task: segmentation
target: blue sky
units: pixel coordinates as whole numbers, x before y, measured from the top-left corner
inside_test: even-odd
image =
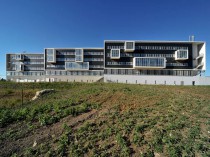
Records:
[[[195,40],[207,42],[207,68],[206,75],[210,76],[210,51],[210,1],[208,0],[128,0],[44,0],[0,0],[0,77],[5,77],[5,54],[11,52],[43,52],[43,49],[49,47],[103,47],[103,41],[106,40],[165,40],[188,40],[190,35],[195,35]]]

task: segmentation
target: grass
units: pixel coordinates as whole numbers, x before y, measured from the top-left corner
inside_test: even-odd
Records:
[[[161,86],[118,84],[93,83],[89,84],[81,83],[19,83],[5,82],[0,84],[0,145],[1,149],[0,156],[100,156],[154,156],[158,154],[162,156],[210,156],[209,142],[210,114],[210,86]],[[55,89],[55,93],[48,94],[35,101],[30,101],[37,91],[44,89]],[[22,97],[21,92],[23,88],[23,106],[21,102]],[[34,146],[35,140],[37,144]]]

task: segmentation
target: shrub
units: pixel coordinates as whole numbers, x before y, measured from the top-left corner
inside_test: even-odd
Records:
[[[69,143],[68,135],[64,134],[60,137],[60,138],[58,142],[59,144],[58,148],[58,152],[63,156],[65,155],[67,147]]]
[[[14,121],[14,119],[12,115],[12,112],[8,109],[2,109],[0,112],[0,127],[4,127],[8,124]]]
[[[28,108],[22,108],[20,109],[16,111],[15,111],[14,115],[14,119],[19,120],[25,120],[29,113],[29,112]]]
[[[49,121],[50,117],[50,116],[46,114],[43,114],[39,116],[39,121],[42,126],[45,125],[47,125]]]
[[[171,145],[167,147],[167,151],[170,157],[177,157],[182,156],[182,153],[180,147],[176,145]]]
[[[135,132],[133,136],[133,143],[139,146],[141,146],[142,141],[144,140],[144,136]]]
[[[138,125],[135,127],[135,131],[138,132],[143,133],[146,127],[147,129],[148,125],[146,124],[141,124],[143,125]]]

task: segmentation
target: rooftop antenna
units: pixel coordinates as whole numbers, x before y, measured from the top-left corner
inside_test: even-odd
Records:
[[[189,36],[189,41],[194,41],[195,37],[196,36],[193,35]]]

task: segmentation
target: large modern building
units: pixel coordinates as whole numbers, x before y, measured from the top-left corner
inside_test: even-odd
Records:
[[[28,53],[20,53],[16,54],[12,53],[6,55],[6,72],[7,80],[19,82],[27,82],[44,81],[45,74],[44,59],[44,54],[42,53],[30,54]]]
[[[104,54],[105,59],[104,76],[104,82],[111,82],[132,83],[139,84],[172,84],[183,85],[206,84],[206,77],[200,77],[206,69],[206,46],[205,42],[185,41],[117,41],[104,41]]]
[[[104,53],[103,48],[62,48],[46,48],[43,54],[30,54],[26,53],[18,54],[6,54],[6,66],[7,80],[19,82],[52,82],[63,81],[90,82],[94,82],[103,80],[104,68]]]
[[[181,85],[201,85],[210,84],[210,78],[202,75],[206,69],[206,46],[205,42],[193,41],[136,41],[108,40],[104,42],[104,48],[48,48],[44,49],[44,53],[31,54],[25,53],[17,54],[11,53],[6,56],[7,61],[6,62],[7,80],[22,82],[38,82],[43,81],[52,82],[56,81],[83,82],[96,82],[98,81],[124,83],[143,84],[158,84]]]

